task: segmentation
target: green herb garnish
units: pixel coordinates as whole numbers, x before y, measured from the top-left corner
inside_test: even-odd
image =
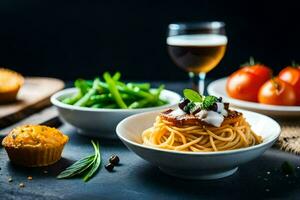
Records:
[[[183,92],[184,96],[192,102],[202,102],[203,98],[200,94],[193,90],[189,89],[184,89]]]
[[[101,158],[99,142],[95,143],[96,142],[92,141],[91,142],[94,148],[94,154],[88,156],[81,159],[77,161],[73,164],[60,173],[57,177],[59,179],[64,179],[71,178],[78,175],[83,175],[83,180],[86,182],[97,172],[101,164]]]
[[[194,102],[190,102],[185,106],[184,111],[189,113],[192,109],[196,106]]]
[[[184,107],[184,111],[186,112],[190,112],[196,105],[200,103],[200,104],[201,109],[207,110],[211,108],[218,100],[218,98],[214,96],[203,96],[193,90],[189,89],[185,89],[184,88],[183,93],[186,99],[188,99],[190,102],[185,106]]]
[[[214,96],[206,96],[203,101],[202,104],[202,108],[207,110],[208,109],[212,106],[213,106],[213,104],[217,102],[218,98]]]

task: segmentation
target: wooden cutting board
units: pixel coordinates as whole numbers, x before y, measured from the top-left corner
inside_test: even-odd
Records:
[[[61,80],[52,78],[42,77],[25,77],[25,83],[18,93],[18,100],[15,102],[7,104],[0,104],[0,129],[24,118],[29,115],[50,105],[50,97],[56,92],[64,88],[64,82]]]

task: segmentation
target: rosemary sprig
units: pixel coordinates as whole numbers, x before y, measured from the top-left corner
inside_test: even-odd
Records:
[[[101,163],[101,157],[99,148],[99,144],[97,141],[97,144],[94,144],[92,140],[92,142],[95,150],[95,159],[92,166],[91,167],[91,168],[86,174],[83,178],[83,179],[86,183],[95,173],[98,169]]]
[[[60,173],[57,177],[59,179],[64,179],[73,177],[77,175],[81,175],[84,174],[83,179],[86,182],[96,173],[99,168],[101,164],[101,158],[99,142],[95,143],[96,142],[92,141],[91,142],[94,148],[94,154],[88,156],[81,159],[77,161],[73,164]]]

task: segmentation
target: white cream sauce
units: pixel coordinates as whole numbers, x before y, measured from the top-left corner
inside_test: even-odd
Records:
[[[224,103],[217,102],[216,105],[217,103],[217,112],[221,114],[226,117],[228,114],[227,110],[224,108]]]
[[[208,113],[207,110],[201,110],[201,111],[195,114],[195,116],[201,119],[205,118],[206,117]]]
[[[184,111],[179,108],[177,108],[170,113],[168,114],[174,117],[179,116],[186,114]]]
[[[207,111],[207,113],[206,117],[201,119],[202,120],[209,124],[210,124],[216,127],[220,127],[223,121],[224,121],[224,117],[223,115],[213,111]]]
[[[223,121],[224,121],[224,116],[225,118],[228,114],[227,110],[224,108],[224,104],[219,102],[217,102],[217,112],[209,110],[202,110],[199,112],[195,114],[195,116],[203,121],[216,127],[220,127]],[[179,108],[177,108],[170,113],[168,114],[170,115],[174,117],[175,117],[187,114],[184,111]]]

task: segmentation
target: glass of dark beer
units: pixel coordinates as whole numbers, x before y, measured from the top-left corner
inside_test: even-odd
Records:
[[[217,22],[206,22],[184,23],[173,23],[168,26],[167,46],[169,54],[175,64],[181,68],[189,72],[189,75],[193,82],[193,88],[202,94],[204,93],[205,85],[205,79],[206,73],[213,69],[220,61],[223,57],[226,49],[227,42],[227,38],[225,34],[225,23],[221,22]]]

